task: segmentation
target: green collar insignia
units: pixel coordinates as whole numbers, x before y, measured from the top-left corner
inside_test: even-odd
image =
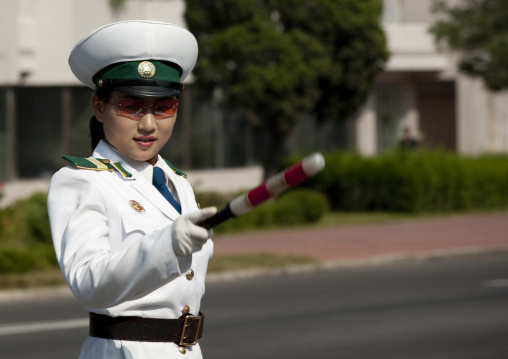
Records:
[[[120,162],[112,162],[107,159],[98,159],[91,157],[86,158],[74,156],[65,155],[61,157],[70,163],[74,167],[78,169],[92,170],[97,171],[112,171],[116,170],[121,173],[124,177],[129,178],[133,176],[125,169]],[[187,175],[172,164],[168,160],[164,159],[165,163],[178,175],[187,178]]]
[[[183,172],[177,168],[167,160],[165,158],[164,160],[169,167],[178,175],[183,176],[181,177],[187,178],[187,175]]]
[[[70,163],[74,167],[78,169],[92,170],[97,171],[112,171],[116,170],[122,174],[126,178],[132,177],[132,174],[125,170],[120,162],[116,162],[114,163],[107,159],[98,159],[91,157],[86,158],[82,157],[63,155],[65,156],[61,156]]]

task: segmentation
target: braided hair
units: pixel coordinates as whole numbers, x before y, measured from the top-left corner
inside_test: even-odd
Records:
[[[105,138],[103,127],[103,124],[97,120],[94,114],[89,121],[89,126],[91,141],[91,146],[92,152],[101,140]],[[100,101],[101,100],[107,100],[112,92],[110,89],[109,91],[100,91],[96,93]]]

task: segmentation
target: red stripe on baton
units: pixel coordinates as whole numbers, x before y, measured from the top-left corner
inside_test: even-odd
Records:
[[[294,165],[289,168],[285,171],[284,172],[284,178],[286,183],[290,186],[295,186],[299,184],[309,178],[309,176],[304,172],[302,162],[299,163]]]
[[[273,196],[267,191],[266,184],[266,182],[248,192],[247,197],[249,201],[252,206],[256,206],[261,203]]]

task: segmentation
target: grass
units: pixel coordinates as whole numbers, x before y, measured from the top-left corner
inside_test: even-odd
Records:
[[[289,255],[280,255],[264,253],[259,254],[236,256],[221,256],[213,257],[209,263],[208,270],[209,273],[213,273],[240,270],[259,268],[281,268],[299,264],[309,264],[318,262],[314,259],[309,257]]]
[[[64,277],[59,269],[51,269],[49,270],[41,271],[19,274],[4,274],[0,275],[0,289],[26,288],[43,287],[59,285],[63,285],[66,283]]]

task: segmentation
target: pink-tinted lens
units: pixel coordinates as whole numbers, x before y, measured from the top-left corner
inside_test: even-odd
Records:
[[[178,100],[176,99],[163,99],[165,100],[156,101],[153,105],[152,107],[155,118],[164,118],[173,117],[176,115],[178,106]]]
[[[156,119],[160,119],[164,118],[173,117],[176,115],[178,106],[178,99],[168,99],[160,100],[155,102],[151,105],[146,104],[144,101],[135,99],[119,99],[117,102],[117,115],[128,117],[128,118],[139,119],[145,115],[148,107],[152,107],[153,114]]]
[[[135,118],[144,116],[145,103],[141,100],[129,99],[120,99],[117,103],[117,115]]]

